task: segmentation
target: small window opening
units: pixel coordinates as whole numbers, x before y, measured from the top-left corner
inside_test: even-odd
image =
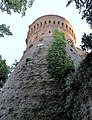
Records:
[[[51,20],[49,20],[49,23],[51,23]]]
[[[53,24],[55,24],[55,20],[54,19]]]
[[[73,51],[71,48],[70,51]]]
[[[68,26],[66,24],[66,29],[68,32]]]
[[[34,29],[35,31],[35,27],[34,25]]]
[[[39,26],[39,24],[37,24],[37,29]]]
[[[73,35],[73,29],[72,31],[72,37]]]
[[[33,28],[31,28],[31,32],[33,32]]]
[[[42,22],[40,24],[42,27]]]
[[[65,23],[62,23],[62,27],[64,24]]]
[[[58,21],[58,24],[60,24],[60,21]]]

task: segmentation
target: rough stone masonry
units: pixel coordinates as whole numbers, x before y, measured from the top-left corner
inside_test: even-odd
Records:
[[[11,74],[3,88],[1,92],[0,90],[0,120],[57,120],[54,118],[57,118],[57,115],[60,115],[60,111],[62,96],[58,93],[60,93],[60,83],[57,81],[51,78],[51,77],[48,72],[46,58],[48,48],[51,44],[53,40],[52,38],[44,38],[43,41],[40,41],[31,47],[32,48],[27,48],[27,49],[23,55],[19,63],[12,74]],[[75,65],[79,63],[82,59],[78,53],[77,52],[75,48],[71,47],[72,46],[68,43],[66,44],[67,52],[71,57],[74,61]],[[62,116],[61,119],[62,120]]]

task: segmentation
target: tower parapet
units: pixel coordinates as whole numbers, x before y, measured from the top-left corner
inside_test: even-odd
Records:
[[[56,15],[44,15],[46,16],[42,16],[35,20],[29,27],[29,29],[27,35],[26,43],[27,47],[31,44],[34,44],[38,40],[42,38],[49,37],[51,37],[54,30],[57,29],[60,31],[64,31],[65,33],[66,40],[69,40],[74,43],[75,46],[76,42],[76,39],[75,34],[73,30],[73,28],[69,22],[64,18],[60,16]]]

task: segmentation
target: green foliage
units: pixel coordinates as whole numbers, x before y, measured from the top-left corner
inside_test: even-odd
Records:
[[[0,25],[0,37],[4,37],[4,35],[9,35],[7,36],[12,35],[12,31],[11,33],[9,29],[11,27],[9,26],[5,26],[7,25],[4,24]]]
[[[7,64],[6,66],[6,61],[1,59],[3,58],[0,56],[0,87],[3,87],[4,83],[5,83],[7,78],[8,78],[8,74],[9,72]]]
[[[84,19],[85,18],[87,22],[90,26],[92,29],[92,0],[68,0],[67,6],[71,4],[73,2],[75,2],[76,8],[79,9],[79,13],[82,13],[82,19]]]
[[[53,43],[49,49],[48,52],[47,59],[49,72],[52,76],[53,77],[56,79],[63,78],[67,76],[71,71],[74,71],[74,65],[72,60],[68,56],[66,52],[66,44],[65,37],[63,32],[59,32],[58,30],[55,30],[53,36]]]
[[[13,12],[21,14],[23,16],[25,16],[26,11],[29,6],[29,9],[32,5],[34,1],[35,0],[1,0],[0,3],[0,10],[3,12],[8,12],[6,13],[11,15]],[[0,25],[0,37],[4,37],[4,35],[12,35],[12,33],[9,29],[9,26],[4,25],[6,24],[1,24],[3,25]]]
[[[22,16],[24,16],[28,6],[30,8],[32,5],[34,1],[35,0],[1,0],[0,5],[0,10],[3,12],[5,12],[6,10],[7,14],[11,14],[13,12],[22,14]]]
[[[64,120],[89,120],[90,118],[90,107],[88,103],[90,98],[91,100],[92,96],[91,92],[92,88],[92,52],[90,53],[89,53],[85,59],[80,65],[78,69],[77,68],[76,72],[70,75],[65,79],[64,79],[65,81],[63,85],[61,86],[64,88],[62,92],[62,96],[64,100],[63,103],[61,111],[61,115],[62,113],[63,115]]]
[[[18,63],[18,62],[15,58],[15,62],[10,66],[7,66],[6,64],[6,60],[2,60],[2,57],[0,55],[0,88],[2,88],[6,81],[6,80],[8,77],[14,70]]]
[[[80,43],[82,43],[81,47],[82,49],[88,51],[86,50],[91,50],[92,52],[92,33],[91,33],[88,35],[87,36],[85,32],[82,38],[82,42]]]
[[[82,13],[82,19],[84,19],[84,17],[91,28],[92,28],[92,0],[68,0],[68,2],[66,6],[68,6],[73,2],[75,2],[76,8],[79,9],[79,13]],[[81,46],[83,50],[87,50],[86,51],[91,49],[92,51],[92,33],[91,33],[88,35],[87,36],[85,32],[82,38],[82,45]]]

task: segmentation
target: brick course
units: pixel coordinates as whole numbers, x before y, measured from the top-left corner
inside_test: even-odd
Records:
[[[60,16],[56,15],[44,15],[46,16],[42,16],[35,20],[29,27],[29,29],[27,35],[26,43],[27,47],[31,44],[37,42],[39,39],[47,37],[51,37],[54,30],[57,29],[60,31],[64,31],[65,32],[66,40],[70,40],[73,41],[74,44],[76,44],[76,39],[75,34],[73,30],[73,28],[69,22],[64,18]]]

